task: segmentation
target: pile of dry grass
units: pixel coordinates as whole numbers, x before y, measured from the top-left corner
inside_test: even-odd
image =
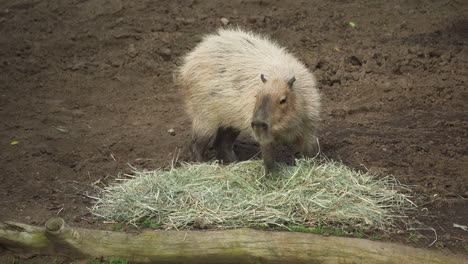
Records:
[[[350,226],[385,230],[393,225],[397,219],[404,217],[404,211],[414,206],[407,195],[409,189],[400,184],[392,177],[378,177],[368,172],[357,172],[340,163],[314,159],[299,159],[294,166],[282,166],[276,175],[265,177],[261,160],[248,161],[222,166],[216,163],[194,164],[182,164],[169,170],[142,171],[136,170],[120,183],[104,188],[92,209],[93,214],[107,219],[135,224],[144,219],[151,219],[169,228],[182,228],[191,226],[197,220],[211,227],[241,227],[253,224],[294,225],[315,225],[319,223],[329,225]]]

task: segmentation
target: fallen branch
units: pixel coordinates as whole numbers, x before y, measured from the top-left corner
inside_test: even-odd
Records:
[[[23,224],[10,222],[0,223],[0,246],[8,250],[19,253],[28,253],[44,255],[63,255],[71,257],[121,257],[133,262],[150,263],[254,263],[258,260],[262,263],[295,263],[299,262],[316,263],[334,263],[342,261],[349,263],[452,263],[462,263],[462,256],[450,256],[423,249],[418,249],[406,246],[354,238],[334,237],[327,237],[311,234],[291,232],[275,232],[240,229],[217,231],[147,231],[136,234],[69,227],[62,218],[55,218],[48,220],[44,228],[36,227]]]

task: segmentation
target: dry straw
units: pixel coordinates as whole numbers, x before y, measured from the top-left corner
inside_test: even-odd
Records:
[[[276,175],[265,177],[261,161],[253,160],[222,166],[216,163],[192,164],[182,164],[169,170],[142,171],[137,170],[121,183],[112,185],[102,190],[92,210],[93,214],[106,219],[136,224],[147,218],[160,223],[167,228],[187,228],[197,221],[214,228],[239,227],[262,224],[286,226],[296,224],[311,226],[322,224],[337,226],[350,226],[358,228],[387,230],[403,217],[406,210],[415,206],[405,193],[409,192],[408,188],[400,184],[392,177],[379,177],[367,172],[355,171],[338,162],[314,159],[299,159],[294,166],[282,165]]]

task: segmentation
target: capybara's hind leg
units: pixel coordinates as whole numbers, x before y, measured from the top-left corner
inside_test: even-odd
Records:
[[[213,131],[207,124],[194,120],[192,127],[192,139],[189,147],[191,152],[192,160],[199,162],[204,162],[204,155],[207,148],[216,130]]]
[[[218,128],[216,137],[214,143],[214,147],[216,150],[218,160],[222,160],[228,163],[238,161],[238,158],[233,149],[233,144],[236,139],[240,133],[240,131],[234,128],[230,127],[225,128],[223,127]]]

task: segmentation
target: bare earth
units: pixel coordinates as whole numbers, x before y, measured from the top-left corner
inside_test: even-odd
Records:
[[[43,1],[33,0],[15,1],[7,0],[0,3],[0,221],[9,220],[38,225],[58,214],[72,225],[90,228],[104,228],[87,213],[92,201],[82,194],[93,191],[91,184],[102,186],[112,181],[118,174],[130,170],[128,163],[139,168],[156,168],[169,165],[175,153],[180,150],[180,159],[187,160],[191,125],[184,111],[179,89],[173,83],[173,72],[183,55],[196,45],[204,34],[211,33],[221,26],[220,18],[225,17],[234,25],[266,34],[296,54],[318,78],[323,107],[320,141],[323,154],[352,167],[395,175],[402,183],[414,185],[415,200],[420,206],[416,219],[422,223],[419,227],[433,227],[439,238],[430,248],[467,254],[468,233],[452,224],[468,225],[468,72],[468,1],[286,1],[157,1],[63,0]],[[388,241],[396,241],[426,248],[435,239],[433,231],[406,231],[384,238]],[[242,159],[247,159],[258,153],[258,146],[244,138],[234,147]],[[281,155],[283,161],[289,160],[289,153],[285,150]],[[418,236],[418,241],[410,241],[411,232]],[[172,128],[175,132],[174,136],[166,132]]]

